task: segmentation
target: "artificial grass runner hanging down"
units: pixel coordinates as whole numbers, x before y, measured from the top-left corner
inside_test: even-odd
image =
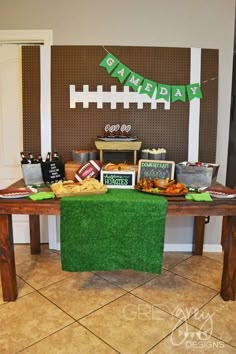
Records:
[[[165,229],[167,206],[167,200],[163,197],[138,192],[134,190],[129,190],[113,189],[102,195],[71,197],[63,197],[61,200],[61,251],[62,269],[66,271],[91,271],[123,269],[132,269],[138,271],[160,273],[162,268]]]

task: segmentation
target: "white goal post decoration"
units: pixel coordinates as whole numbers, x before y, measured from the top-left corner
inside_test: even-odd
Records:
[[[117,86],[111,86],[111,91],[105,92],[103,90],[103,85],[97,85],[97,91],[89,91],[89,85],[83,85],[83,91],[75,91],[75,85],[69,85],[70,95],[70,108],[76,108],[76,103],[82,103],[84,108],[89,108],[89,103],[97,103],[97,109],[103,109],[103,103],[110,103],[110,109],[116,109],[117,103],[122,103],[124,109],[129,109],[129,103],[137,103],[137,109],[143,109],[143,104],[148,102],[151,106],[151,109],[157,109],[157,103],[161,103],[164,104],[164,110],[170,109],[170,102],[168,102],[163,99],[158,99],[150,98],[148,95],[139,93],[141,86],[139,88],[138,92],[129,91],[129,86],[124,86],[122,91],[117,92]],[[156,93],[157,89],[156,88],[152,97],[156,97]]]

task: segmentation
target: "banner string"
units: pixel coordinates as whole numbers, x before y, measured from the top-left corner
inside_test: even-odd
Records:
[[[109,55],[110,53],[105,47],[104,45],[103,48]]]
[[[210,81],[213,81],[219,79],[216,77],[212,77],[214,78],[211,78],[207,80],[202,81],[201,84],[204,84]],[[109,54],[112,54],[104,47],[106,46],[102,46],[105,51]]]
[[[203,84],[204,84],[208,82],[208,81],[212,81],[217,79],[217,77],[212,77],[211,79],[205,80],[200,83]],[[102,46],[105,51],[109,54],[111,54],[105,47],[104,45]]]

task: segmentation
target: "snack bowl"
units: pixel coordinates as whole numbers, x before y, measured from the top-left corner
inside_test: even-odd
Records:
[[[170,178],[163,179],[155,178],[154,181],[154,186],[161,189],[167,189],[170,185],[174,183],[175,182],[174,178],[173,180],[168,179]]]

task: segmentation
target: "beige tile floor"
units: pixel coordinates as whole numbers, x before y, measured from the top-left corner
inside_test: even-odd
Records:
[[[2,295],[0,289],[0,353],[25,353],[42,354],[53,353],[90,354],[122,353],[126,354],[159,353],[236,353],[236,302],[224,302],[219,295],[222,266],[222,254],[204,254],[204,256],[193,256],[189,253],[164,253],[163,270],[161,275],[124,270],[109,272],[98,272],[70,273],[61,271],[59,252],[49,251],[47,245],[42,245],[42,255],[32,256],[28,245],[16,245],[15,250],[17,278],[19,293],[18,300],[8,303],[2,301]]]

